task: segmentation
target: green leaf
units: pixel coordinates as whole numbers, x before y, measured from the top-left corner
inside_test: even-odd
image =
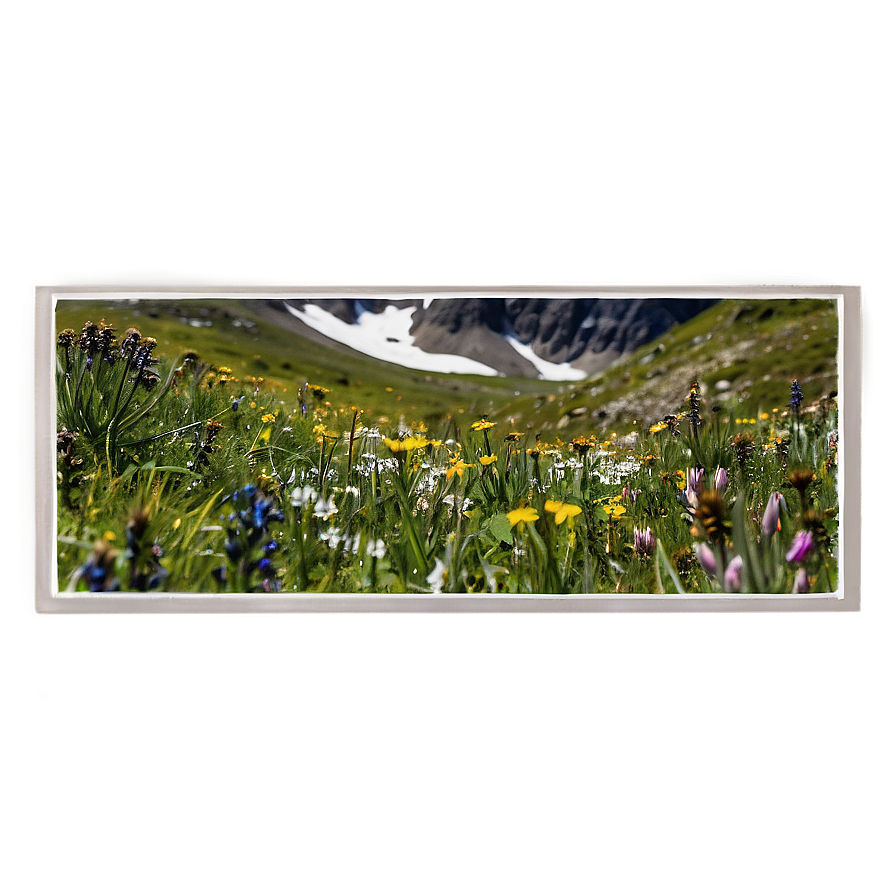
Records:
[[[742,492],[738,497],[733,510],[732,521],[732,533],[735,549],[743,561],[743,579],[745,587],[752,593],[768,593],[768,585],[762,567],[757,546],[747,527],[747,515],[745,503],[745,497]]]
[[[513,535],[511,526],[508,518],[505,513],[497,513],[488,520],[487,527],[492,534],[500,541],[508,544],[512,544]]]
[[[687,593],[681,582],[674,567],[670,561],[661,540],[657,539],[656,549],[655,564],[657,582],[660,593],[667,593],[663,582],[662,571],[665,571],[671,581],[674,588],[680,594]]]

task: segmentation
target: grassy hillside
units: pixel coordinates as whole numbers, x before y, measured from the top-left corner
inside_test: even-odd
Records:
[[[786,299],[723,301],[690,320],[674,328],[603,373],[585,381],[564,385],[543,384],[538,396],[518,398],[502,410],[505,417],[527,420],[540,430],[560,430],[564,437],[586,431],[602,432],[641,429],[678,410],[686,399],[691,382],[700,382],[708,407],[716,406],[735,417],[755,417],[761,412],[787,406],[790,381],[800,380],[807,404],[813,404],[837,389],[838,314],[835,300]]]
[[[57,328],[80,328],[86,320],[104,318],[121,333],[133,325],[159,341],[161,353],[172,357],[189,348],[214,365],[230,367],[238,377],[265,377],[265,387],[291,398],[304,381],[321,384],[331,389],[338,402],[363,408],[370,419],[404,417],[437,426],[446,418],[485,415],[535,431],[556,432],[566,438],[582,434],[641,429],[681,407],[692,381],[700,381],[707,403],[735,416],[751,417],[787,403],[790,380],[800,379],[808,405],[836,390],[838,323],[836,303],[828,299],[726,300],[678,326],[603,373],[569,385],[529,379],[426,373],[379,361],[349,349],[335,351],[262,320],[245,300],[141,302],[137,304],[67,301],[57,309]]]

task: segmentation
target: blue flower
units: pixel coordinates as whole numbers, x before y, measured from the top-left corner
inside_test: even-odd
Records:
[[[799,414],[803,397],[802,391],[798,380],[794,379],[791,385],[791,391],[790,408],[795,414]]]
[[[120,582],[118,577],[114,576],[115,563],[118,553],[108,542],[100,540],[95,543],[93,552],[86,562],[79,569],[80,580],[85,581],[90,592],[108,592],[120,590]]]

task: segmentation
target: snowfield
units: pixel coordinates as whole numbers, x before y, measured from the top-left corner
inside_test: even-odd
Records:
[[[415,307],[386,306],[381,313],[370,312],[357,303],[357,323],[347,323],[334,316],[319,305],[307,304],[300,308],[286,305],[288,311],[308,326],[331,339],[367,355],[412,369],[450,374],[475,374],[493,376],[504,375],[495,369],[462,355],[429,353],[416,346],[410,332]],[[587,374],[572,367],[568,363],[558,364],[541,359],[527,346],[510,335],[504,337],[511,346],[537,368],[541,379],[559,381],[583,379]]]
[[[503,337],[517,352],[533,364],[539,372],[539,379],[558,381],[583,380],[588,374],[571,366],[568,362],[560,363],[551,362],[541,358],[531,348],[509,334]]]
[[[358,317],[356,324],[344,322],[317,305],[307,304],[301,308],[286,306],[289,312],[320,333],[351,348],[373,357],[413,369],[444,373],[499,375],[495,369],[460,355],[428,353],[414,345],[410,332],[414,307],[399,308],[387,305],[381,313],[370,312],[357,305]]]

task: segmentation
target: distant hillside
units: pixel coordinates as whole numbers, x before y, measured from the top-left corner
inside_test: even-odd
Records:
[[[519,398],[502,410],[505,418],[528,422],[538,429],[573,434],[580,431],[626,431],[650,424],[683,407],[691,382],[699,381],[705,397],[704,406],[746,416],[788,405],[790,381],[797,379],[801,382],[807,406],[837,391],[838,318],[836,301],[808,299],[724,300],[638,349],[634,354],[594,377],[580,383],[545,389],[534,400]]]

